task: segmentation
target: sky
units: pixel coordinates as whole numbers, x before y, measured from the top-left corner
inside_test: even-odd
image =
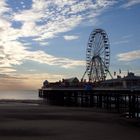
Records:
[[[111,54],[110,65],[109,71],[113,74],[115,70],[117,73],[121,68],[121,75],[126,76],[128,71],[134,72],[136,75],[140,75],[140,36],[139,38],[140,30],[140,0],[0,0],[0,73],[0,90],[16,90],[37,89],[41,87],[43,81],[46,79],[51,82],[60,80],[63,78],[78,77],[80,80],[86,68],[86,49],[89,36],[92,31],[97,28],[103,28],[107,33],[109,38]]]

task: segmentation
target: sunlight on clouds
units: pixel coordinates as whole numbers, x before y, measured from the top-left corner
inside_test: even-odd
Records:
[[[10,66],[15,65],[19,65],[21,64],[23,59],[24,59],[25,55],[24,54],[25,50],[23,46],[21,45],[22,44],[16,41],[7,41],[3,43],[1,41],[0,44],[0,48],[1,52],[0,50],[0,55],[3,55],[3,57],[1,57],[0,62],[1,63],[4,65],[5,64]]]
[[[16,70],[14,66],[22,64],[25,60],[30,60],[49,65],[54,65],[65,68],[71,68],[85,65],[84,61],[77,60],[61,57],[57,57],[40,50],[32,51],[27,49],[26,45],[33,47],[31,43],[27,41],[22,43],[19,38],[27,37],[33,37],[32,41],[37,42],[42,46],[49,44],[44,40],[53,38],[62,33],[72,30],[83,22],[93,18],[93,24],[95,20],[96,22],[96,17],[102,13],[107,7],[113,5],[115,1],[109,0],[98,0],[94,2],[91,0],[85,0],[81,1],[71,0],[33,0],[31,7],[26,9],[26,3],[21,2],[22,5],[24,5],[24,9],[19,9],[18,11],[14,11],[6,1],[7,0],[1,0],[0,3],[0,33],[0,64],[1,64],[0,68],[2,72],[9,73],[13,74]],[[64,36],[65,39],[68,40],[78,39],[78,36]],[[21,24],[19,29],[12,26],[13,22],[17,22]],[[52,78],[54,77],[49,74],[48,77]],[[55,79],[57,76],[53,78]]]
[[[89,15],[94,20],[104,8],[113,4],[114,4],[114,2],[109,0],[110,1],[104,0],[105,1],[98,0],[94,3],[90,0],[81,1],[77,2],[73,0],[53,0],[55,1],[47,0],[49,1],[44,0],[40,1],[38,0],[34,0],[32,5],[32,9],[21,11],[17,13],[14,14],[13,19],[18,21],[22,21],[24,26],[22,27],[21,32],[26,32],[23,30],[27,30],[26,36],[36,36],[39,38],[43,39],[55,37],[55,35],[59,33],[68,31],[80,24],[82,21],[88,18]],[[40,23],[41,21],[41,24],[37,24]],[[30,31],[31,29],[32,33]]]
[[[85,61],[76,60],[71,58],[67,58],[63,57],[59,53],[57,57],[52,55],[45,52],[48,49],[40,50],[43,48],[41,47],[32,48],[35,43],[40,44],[37,46],[48,46],[49,42],[47,41],[65,33],[64,40],[71,40],[78,39],[80,36],[72,35],[67,35],[66,31],[67,32],[72,30],[76,27],[84,25],[95,25],[98,20],[97,16],[99,16],[107,9],[113,5],[118,2],[115,0],[35,0],[25,1],[21,1],[17,8],[16,5],[10,5],[11,0],[0,0],[0,61],[0,65],[1,77],[4,82],[8,81],[7,85],[11,86],[13,82],[16,86],[13,88],[17,88],[17,85],[22,88],[27,87],[34,87],[43,82],[41,81],[47,79],[50,81],[55,81],[61,79],[66,75],[57,75],[48,73],[34,74],[17,74],[18,72],[16,68],[17,65],[21,65],[25,61],[33,61],[44,64],[52,66],[57,66],[63,68],[73,68],[85,65]],[[118,54],[118,60],[123,61],[129,61],[134,60],[140,58],[140,50],[130,52]],[[128,0],[123,6],[124,8],[132,6],[140,3],[140,0]],[[124,43],[128,43],[128,36],[119,41],[115,44]],[[20,24],[19,28],[15,28],[17,23]],[[23,42],[21,38],[26,38]],[[27,5],[29,2],[29,6]],[[15,6],[14,8],[11,6]]]
[[[129,52],[118,54],[117,56],[119,61],[130,61],[138,59],[140,59],[140,50],[136,50],[134,51]]]
[[[82,66],[86,63],[84,61],[74,60],[66,58],[61,58],[60,56],[60,58],[52,56],[52,55],[47,54],[42,51],[39,51],[35,52],[28,52],[26,55],[25,59],[31,60],[46,64],[51,65],[56,65],[60,66],[64,68],[71,68],[77,66]]]
[[[9,74],[0,74],[1,81],[4,81],[0,83],[0,87],[1,91],[2,89],[6,90],[10,89],[11,90],[22,90],[29,89],[33,90],[31,89],[37,90],[39,86],[40,88],[42,85],[42,81],[46,80],[46,79],[50,82],[58,81],[64,77],[64,75],[45,73],[40,73],[42,74],[11,74],[13,75]]]
[[[2,66],[0,66],[0,70],[1,74],[6,73],[6,74],[9,73],[17,71],[16,70],[10,67]]]
[[[0,0],[0,15],[3,15],[3,13],[8,11],[9,10],[8,6],[5,1],[6,0]]]

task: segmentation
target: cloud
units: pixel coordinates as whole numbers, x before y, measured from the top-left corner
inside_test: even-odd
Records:
[[[50,82],[58,81],[66,76],[64,75],[56,74],[46,73],[36,74],[38,73],[34,73],[32,74],[0,74],[0,79],[1,81],[0,86],[0,90],[23,90],[27,89],[36,90],[42,86],[42,82],[47,79]]]
[[[1,74],[5,74],[13,72],[17,72],[16,71],[14,68],[8,67],[2,67],[4,66],[0,67],[0,70]]]
[[[133,36],[133,34],[130,34],[122,36],[122,39],[131,39]]]
[[[138,59],[140,59],[140,50],[136,50],[134,51],[129,52],[118,54],[117,56],[119,61],[130,61]]]
[[[129,1],[121,6],[121,7],[126,8],[128,8],[137,4],[140,4],[140,0],[127,0]]]
[[[79,38],[79,36],[71,35],[66,35],[64,36],[63,36],[65,40],[75,40]]]
[[[10,10],[8,7],[8,6],[4,0],[1,0],[0,3],[0,8],[1,6],[0,11],[0,15],[2,15],[6,12]]]
[[[131,34],[127,35],[125,35],[121,37],[118,41],[114,41],[112,44],[114,45],[125,44],[129,43],[132,38],[133,35]]]
[[[64,68],[71,68],[77,66],[83,66],[85,62],[83,61],[70,59],[61,57],[57,57],[47,54],[42,51],[39,51],[35,52],[27,52],[25,59],[40,62],[38,63],[42,63],[50,65],[55,65],[60,66]]]
[[[48,46],[49,44],[49,42],[46,42],[42,41],[44,42],[40,42],[38,43],[42,46]]]
[[[98,0],[95,2],[90,1],[92,0],[86,0],[77,2],[72,0],[53,0],[55,1],[47,0],[49,1],[44,0],[40,1],[41,0],[33,0],[32,9],[30,9],[18,12],[19,13],[14,13],[13,18],[13,20],[22,22],[23,24],[22,28],[21,29],[22,36],[35,36],[41,40],[48,38],[52,38],[56,36],[57,34],[71,30],[85,20],[89,19],[93,19],[93,20],[99,15],[100,15],[103,10],[109,6],[114,4],[115,3],[111,0]]]
[[[116,41],[112,43],[112,44],[116,45],[129,43],[129,40],[118,40],[120,41]]]
[[[93,3],[92,0],[84,0],[80,1],[70,0],[32,0],[32,4],[30,8],[26,9],[26,5],[22,10],[19,9],[15,11],[11,7],[11,5],[7,5],[6,0],[1,0],[0,5],[1,9],[0,10],[0,60],[1,68],[5,69],[5,72],[11,72],[15,71],[14,66],[16,65],[20,65],[26,60],[30,60],[49,65],[56,65],[64,68],[68,68],[80,66],[84,65],[85,61],[76,60],[68,58],[54,56],[42,50],[31,51],[32,50],[27,49],[26,45],[33,47],[33,43],[38,42],[42,46],[47,45],[46,39],[50,39],[55,37],[62,33],[69,31],[80,25],[81,23],[86,22],[90,19],[96,20],[97,16],[98,16],[106,9],[110,6],[114,4],[115,2],[111,0],[97,0]],[[21,24],[19,29],[12,26],[13,22],[17,22]],[[68,39],[76,39],[77,36],[64,36]],[[21,38],[26,38],[25,42],[20,41]],[[30,42],[28,38],[33,38]]]
[[[7,42],[5,43],[5,47],[1,46],[0,47],[0,62],[1,66],[6,67],[11,67],[15,65],[19,65],[23,63],[25,59],[26,60],[30,60],[45,64],[50,65],[56,65],[65,68],[69,68],[77,66],[82,66],[84,65],[84,61],[70,59],[62,57],[56,57],[52,55],[48,54],[43,51],[29,51],[24,48],[21,43],[12,41],[11,43]]]

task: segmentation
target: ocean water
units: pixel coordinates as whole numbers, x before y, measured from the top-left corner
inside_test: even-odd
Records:
[[[13,100],[11,99],[16,100],[39,100],[40,98],[38,96],[38,90],[26,90],[22,91],[0,91],[0,100],[5,99],[7,99],[10,100],[8,99]]]

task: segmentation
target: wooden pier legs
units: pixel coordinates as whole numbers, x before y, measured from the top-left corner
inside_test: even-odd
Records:
[[[136,96],[134,95],[129,95],[129,116],[130,118],[134,118],[135,117],[136,107]]]
[[[113,112],[123,113],[125,115],[130,118],[140,118],[140,93],[139,91],[135,91],[127,90],[128,91],[122,90],[115,90],[111,91],[99,90],[95,91],[93,90],[89,91],[83,90],[39,90],[39,96],[47,99],[47,103],[56,105],[67,106],[71,106],[90,107],[94,107],[103,108]]]

